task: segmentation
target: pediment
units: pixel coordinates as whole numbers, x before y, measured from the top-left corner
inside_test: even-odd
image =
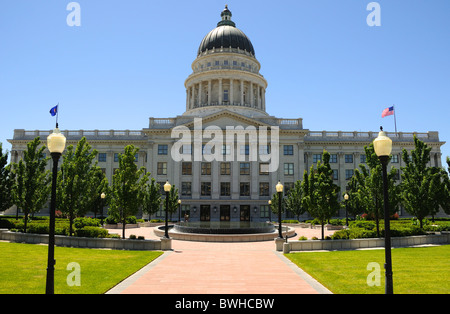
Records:
[[[255,119],[247,117],[243,115],[232,112],[227,110],[224,110],[205,117],[201,118],[202,128],[204,129],[210,126],[216,126],[224,130],[225,130],[228,125],[232,127],[241,126],[245,128],[249,126],[253,126],[257,128],[263,126],[270,127],[270,125]],[[182,125],[190,128],[194,128],[194,120],[191,121]]]

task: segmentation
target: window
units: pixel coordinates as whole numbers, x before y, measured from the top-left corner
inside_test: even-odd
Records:
[[[223,196],[230,196],[231,194],[231,186],[230,182],[221,182],[220,185],[220,195]]]
[[[184,196],[191,196],[191,182],[182,182],[181,195]]]
[[[352,177],[354,173],[354,170],[352,169],[347,169],[346,168],[345,173],[346,180],[350,180]]]
[[[360,155],[360,163],[366,163],[366,155]]]
[[[335,163],[339,162],[337,160],[337,154],[331,154],[330,157],[330,163]]]
[[[207,65],[207,67],[211,67],[211,62],[208,62]]]
[[[269,182],[260,182],[259,185],[259,195],[262,196],[269,196]]]
[[[99,153],[98,156],[98,162],[106,162],[107,160],[107,154],[105,153]]]
[[[294,175],[294,164],[292,163],[285,163],[284,166],[284,175]]]
[[[167,175],[167,162],[158,162],[157,165],[157,174],[160,175]]]
[[[249,155],[249,145],[240,145],[240,155]]]
[[[158,155],[167,155],[168,153],[168,145],[159,144],[158,147]]]
[[[183,144],[182,147],[182,154],[188,155],[192,155],[192,144]]]
[[[184,217],[185,215],[190,216],[190,205],[181,205],[181,216]]]
[[[289,194],[290,190],[294,188],[294,183],[292,182],[285,182],[284,185],[284,195],[287,196]]]
[[[203,144],[202,147],[202,154],[205,155],[211,155],[212,153],[212,146],[208,144]]]
[[[338,180],[338,170],[334,169],[333,170],[332,179],[334,180]]]
[[[250,163],[244,162],[245,163],[240,163],[240,175],[250,175]]]
[[[229,92],[228,90],[224,90],[223,93],[223,98],[224,102],[228,102],[229,100]]]
[[[224,63],[225,66],[229,65],[229,64],[228,60],[225,60]]]
[[[192,163],[190,162],[183,162],[182,165],[182,175],[192,175]]]
[[[269,173],[269,164],[267,163],[260,163],[259,166],[259,174],[262,175],[268,175]]]
[[[120,154],[116,153],[114,155],[114,162],[119,162],[119,155]]]
[[[392,155],[391,162],[394,163],[399,163],[399,156],[397,155]]]
[[[353,163],[353,155],[351,154],[346,154],[345,157],[345,163]]]
[[[220,165],[220,174],[223,175],[230,175],[231,173],[231,163],[229,162],[221,162]]]
[[[231,153],[231,146],[226,144],[223,144],[222,147],[222,155],[230,155]]]
[[[211,182],[201,182],[201,196],[211,196]]]
[[[215,61],[215,66],[219,66],[220,62],[219,64],[219,61]]]
[[[237,66],[238,65],[237,61],[233,61],[233,66]]]
[[[138,162],[139,158],[139,155],[137,154],[135,154],[135,162]]]
[[[270,146],[268,145],[259,145],[259,154],[262,155],[266,155],[270,154]]]
[[[250,196],[250,183],[248,182],[241,182],[240,185],[240,196]]]
[[[260,208],[260,218],[269,218],[269,205],[261,205]]]
[[[313,154],[313,163],[317,163],[318,161],[322,161],[322,155],[320,154]]]
[[[209,162],[202,162],[201,165],[201,175],[211,175],[211,163]]]
[[[293,145],[284,145],[284,155],[293,155]]]

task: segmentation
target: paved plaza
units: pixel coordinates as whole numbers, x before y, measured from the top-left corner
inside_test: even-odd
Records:
[[[172,240],[172,250],[167,252],[108,292],[112,294],[270,294],[325,294],[330,292],[307,274],[293,264],[280,252],[276,252],[274,241],[233,243],[195,242]],[[126,229],[127,238],[131,233],[137,236],[143,235],[147,239],[157,239],[152,228]],[[314,236],[320,237],[320,229],[314,229],[298,228],[296,237],[289,239],[294,242],[301,236],[305,236],[309,239]],[[108,230],[112,233],[121,233],[121,230]],[[326,231],[327,236],[335,231]]]

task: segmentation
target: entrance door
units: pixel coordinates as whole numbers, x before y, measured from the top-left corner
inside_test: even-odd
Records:
[[[240,208],[240,220],[243,221],[250,221],[250,205],[241,205]]]
[[[220,221],[230,221],[230,205],[220,205]]]
[[[200,221],[210,221],[210,205],[200,205]]]

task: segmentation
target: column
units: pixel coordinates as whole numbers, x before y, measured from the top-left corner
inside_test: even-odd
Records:
[[[217,105],[222,105],[223,93],[222,79],[219,79],[219,104]]]
[[[244,80],[242,80],[240,81],[241,89],[241,99],[240,103],[242,107],[244,104]]]
[[[250,107],[253,107],[254,105],[254,100],[253,87],[253,83],[251,82],[249,82],[250,86]]]
[[[266,105],[265,94],[266,92],[265,88],[263,88],[262,93],[262,107],[265,112],[266,110]]]
[[[190,89],[190,97],[191,95],[190,105],[192,109],[195,107],[195,102],[194,97],[195,91],[194,86],[192,86],[188,89]]]
[[[258,85],[257,88],[257,107],[258,109],[262,109],[261,103],[261,99],[260,95],[261,91],[261,86]]]
[[[203,105],[202,104],[202,83],[200,80],[199,86],[198,101],[199,106]]]
[[[211,96],[212,88],[212,80],[209,80],[208,83],[208,101],[207,99],[208,105],[211,105],[211,98],[212,94]]]
[[[234,91],[233,80],[231,77],[230,82],[230,105],[234,105]]]

